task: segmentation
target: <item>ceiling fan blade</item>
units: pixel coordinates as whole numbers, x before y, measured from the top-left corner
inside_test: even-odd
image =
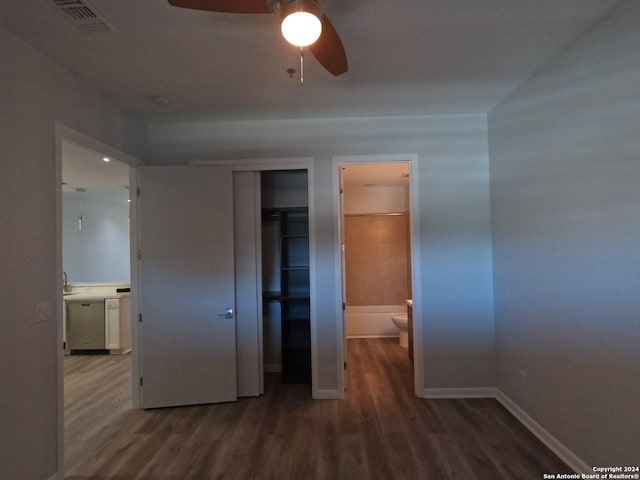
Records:
[[[167,0],[173,6],[214,12],[237,13],[271,13],[266,0]]]
[[[325,67],[333,75],[338,76],[348,71],[348,64],[345,50],[341,40],[336,30],[325,14],[323,15],[322,22],[322,32],[320,38],[313,44],[309,48],[319,63]]]

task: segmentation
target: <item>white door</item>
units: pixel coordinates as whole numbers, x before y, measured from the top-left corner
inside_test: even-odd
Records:
[[[227,167],[170,167],[151,166],[137,168],[138,206],[138,306],[142,316],[139,328],[140,401],[142,408],[149,408],[232,401],[237,399],[236,374],[236,351],[234,293],[233,212],[233,182],[231,169]]]

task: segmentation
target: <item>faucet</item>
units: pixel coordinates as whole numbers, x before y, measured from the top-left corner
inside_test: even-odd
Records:
[[[68,290],[68,276],[66,272],[64,270],[63,273],[63,292],[67,292]]]

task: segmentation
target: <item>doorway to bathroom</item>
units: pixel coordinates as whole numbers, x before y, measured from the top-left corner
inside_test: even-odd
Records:
[[[357,389],[358,385],[348,383],[348,371],[354,372],[364,367],[359,359],[361,351],[390,352],[405,360],[407,378],[413,379],[413,333],[411,317],[413,305],[413,297],[411,196],[411,161],[368,161],[356,163],[345,162],[338,164],[340,187],[340,237],[341,253],[345,373],[345,388]]]

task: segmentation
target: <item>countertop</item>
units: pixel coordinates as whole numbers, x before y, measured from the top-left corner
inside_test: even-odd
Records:
[[[67,301],[84,300],[117,299],[127,297],[131,295],[130,292],[116,292],[116,288],[112,287],[77,287],[79,288],[74,288],[69,292],[63,294],[63,300]]]

